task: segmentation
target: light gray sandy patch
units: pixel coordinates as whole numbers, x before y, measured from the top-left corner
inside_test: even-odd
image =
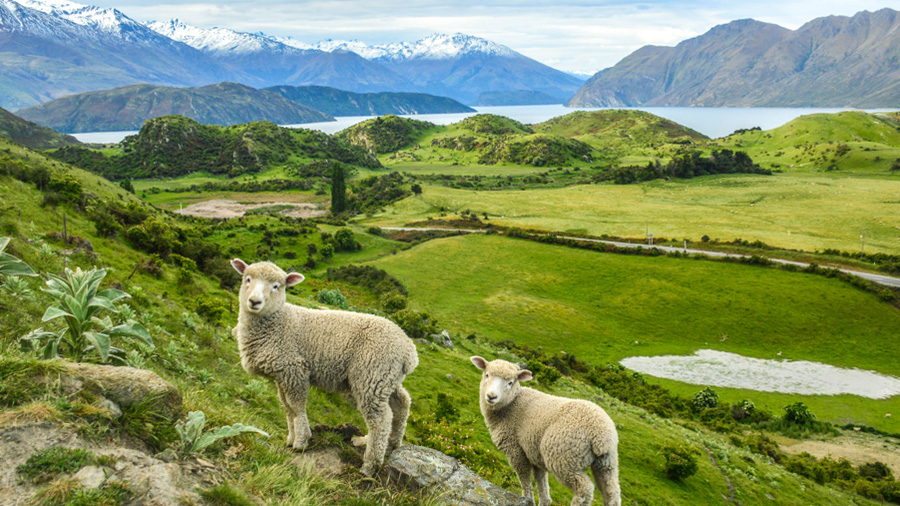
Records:
[[[619,361],[623,366],[643,374],[695,384],[773,392],[810,395],[819,394],[828,395],[851,394],[874,399],[883,399],[900,394],[900,379],[865,370],[840,368],[816,362],[750,358],[737,354],[712,350],[700,350],[691,356],[630,357]]]
[[[325,215],[325,211],[319,208],[316,204],[306,203],[276,202],[268,202],[249,204],[243,204],[233,200],[215,199],[207,201],[195,203],[179,209],[174,212],[181,214],[209,218],[233,218],[240,217],[250,210],[274,206],[283,206],[290,207],[279,213],[287,216],[299,218],[307,218]]]

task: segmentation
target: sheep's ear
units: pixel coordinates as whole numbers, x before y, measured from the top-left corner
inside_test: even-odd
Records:
[[[487,365],[487,361],[483,358],[479,356],[474,356],[470,357],[471,362],[478,368],[483,371],[486,369]]]
[[[527,370],[522,370],[518,373],[517,378],[520,382],[523,381],[528,381],[533,379],[533,375],[531,371]]]
[[[246,268],[247,268],[247,264],[239,258],[234,258],[231,262],[232,267],[240,274],[243,275]]]
[[[301,282],[305,279],[303,275],[299,273],[293,272],[287,275],[285,283],[287,287],[293,286]]]

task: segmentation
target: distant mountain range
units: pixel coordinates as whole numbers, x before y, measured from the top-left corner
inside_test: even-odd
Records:
[[[584,80],[551,68],[499,44],[467,35],[435,35],[414,43],[401,43],[384,47],[337,41],[326,41],[315,47],[289,39],[278,39],[261,34],[248,34],[220,28],[202,30],[176,20],[142,24],[111,8],[85,6],[65,0],[0,0],[0,107],[18,109],[74,93],[145,83],[167,86],[200,86],[221,82],[236,82],[256,88],[283,85],[320,85],[356,92],[404,91],[445,95],[467,103],[474,103],[483,92],[502,93],[523,90],[544,93],[562,103],[578,89]]]
[[[814,19],[794,31],[775,25],[747,19],[717,26],[701,36],[684,41],[674,47],[646,46],[636,51],[612,67],[595,74],[567,104],[572,107],[683,106],[878,107],[897,107],[900,103],[900,12],[886,8],[873,13],[864,11],[851,17],[831,16]]]
[[[290,125],[334,120],[333,115],[348,116],[398,114],[420,114],[474,112],[474,110],[450,98],[416,93],[389,92],[361,94],[320,86],[280,86],[259,90],[237,83],[220,83],[196,88],[179,88],[142,84],[70,95],[17,111],[21,117],[63,132],[84,132],[137,130],[148,120],[162,116],[180,115],[204,124],[225,126],[256,121],[269,121],[277,124]]]

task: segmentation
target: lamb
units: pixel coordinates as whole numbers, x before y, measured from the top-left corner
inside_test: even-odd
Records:
[[[570,506],[589,506],[593,499],[594,486],[584,469],[589,467],[602,494],[604,506],[621,506],[621,501],[618,474],[617,432],[614,423],[603,409],[590,401],[557,397],[520,385],[520,382],[532,379],[532,373],[504,360],[487,361],[478,355],[469,359],[484,373],[480,386],[480,408],[494,443],[504,453],[519,479],[524,497],[533,506],[532,472],[537,483],[540,506],[549,506],[551,502],[547,472],[551,472],[575,494]]]
[[[305,449],[312,434],[305,411],[310,384],[326,390],[351,392],[368,428],[368,436],[354,442],[366,445],[361,473],[370,475],[382,464],[386,453],[402,444],[411,398],[401,383],[418,365],[417,351],[414,344],[398,326],[386,319],[373,315],[342,311],[306,309],[286,302],[285,289],[304,281],[304,275],[297,273],[286,273],[272,262],[261,262],[248,265],[239,258],[230,263],[242,276],[238,321],[234,330],[238,343],[242,366],[247,372],[270,379],[276,384],[280,400],[286,412],[288,431],[286,444],[298,450]]]

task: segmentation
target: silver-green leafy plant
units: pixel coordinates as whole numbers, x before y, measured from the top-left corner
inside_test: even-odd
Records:
[[[0,274],[8,276],[35,276],[37,275],[29,265],[15,256],[4,252],[10,241],[10,237],[0,237]]]
[[[47,288],[41,290],[54,299],[57,303],[48,307],[42,318],[43,323],[62,317],[65,327],[55,332],[48,332],[39,327],[21,338],[23,348],[37,353],[40,358],[50,359],[62,356],[81,363],[87,355],[97,352],[102,363],[128,364],[125,350],[112,346],[113,338],[136,338],[152,348],[153,343],[149,333],[142,325],[132,322],[114,325],[109,316],[97,317],[101,311],[119,313],[114,303],[130,295],[118,289],[97,290],[107,273],[105,269],[82,271],[79,267],[74,271],[67,268],[64,277],[48,274]]]
[[[220,427],[204,432],[206,417],[204,411],[193,411],[188,414],[187,420],[176,423],[175,429],[180,438],[179,451],[183,456],[195,455],[200,453],[206,448],[220,440],[238,435],[247,432],[254,432],[266,437],[270,437],[267,433],[253,426],[247,426],[240,423]]]

